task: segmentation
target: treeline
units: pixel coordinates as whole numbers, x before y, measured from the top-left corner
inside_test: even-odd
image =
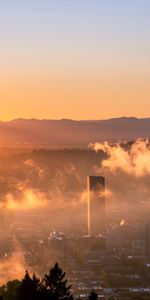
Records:
[[[48,274],[46,274],[40,279],[34,274],[31,276],[27,270],[22,280],[17,280],[9,281],[4,285],[0,287],[0,300],[74,300],[74,296],[72,292],[71,287],[68,283],[65,273],[59,266],[57,262],[50,270]],[[150,300],[149,294],[142,294],[137,293],[133,294],[129,293],[122,299],[127,300]],[[87,300],[98,300],[98,295],[93,289],[87,297]],[[123,297],[110,296],[110,298],[108,294],[106,299],[111,300],[119,300]]]
[[[49,273],[44,275],[42,279],[40,279],[34,274],[31,276],[27,270],[25,273],[25,275],[22,280],[16,280],[10,281],[6,284],[0,287],[0,300],[73,300],[74,297],[71,291],[71,287],[68,283],[65,272],[59,267],[58,262],[50,269]],[[88,298],[91,300],[97,300],[97,294],[92,290]]]

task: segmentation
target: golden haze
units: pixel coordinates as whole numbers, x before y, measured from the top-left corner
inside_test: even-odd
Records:
[[[136,76],[127,74],[117,75],[112,73],[108,74],[104,73],[100,75],[96,74],[91,74],[87,75],[81,73],[80,76],[75,75],[69,76],[63,76],[63,74],[51,76],[47,73],[43,75],[43,74],[30,74],[30,76],[26,75],[12,74],[7,74],[0,78],[0,96],[2,108],[0,115],[0,120],[8,120],[21,117],[26,118],[40,118],[59,119],[63,118],[82,119],[100,119],[121,116],[125,115],[129,116],[146,117],[150,108],[150,104],[149,100],[150,90],[149,80],[146,76],[142,78],[138,75]]]

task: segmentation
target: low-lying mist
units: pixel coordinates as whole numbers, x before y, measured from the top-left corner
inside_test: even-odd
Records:
[[[131,222],[135,218],[145,219],[149,202],[150,189],[149,185],[150,169],[150,146],[148,140],[138,140],[133,143],[122,143],[110,144],[106,142],[102,143],[91,144],[89,150],[36,150],[31,152],[14,154],[9,151],[9,156],[1,156],[0,167],[0,211],[3,216],[9,213],[9,218],[15,216],[15,223],[17,217],[30,216],[36,222],[36,216],[51,224],[54,229],[61,226],[72,228],[75,225],[83,225],[86,221],[86,175],[102,175],[106,177],[106,212],[109,220],[115,221],[124,218],[123,214],[127,214],[127,219]],[[132,210],[129,215],[129,208],[132,204]],[[5,216],[6,223],[8,227],[7,216]],[[82,230],[86,231],[86,223]],[[134,211],[138,212],[135,215]],[[74,217],[71,217],[72,213]]]
[[[39,273],[45,271],[45,267],[61,254],[53,250],[46,250],[42,245],[48,243],[48,237],[51,231],[56,230],[72,235],[83,234],[87,234],[87,206],[86,175],[103,175],[106,179],[106,209],[107,229],[114,225],[123,226],[126,224],[142,223],[149,218],[150,200],[150,145],[148,140],[138,140],[133,143],[122,143],[110,144],[106,142],[102,143],[90,144],[89,150],[49,150],[43,149],[31,151],[16,151],[9,149],[7,154],[7,149],[0,152],[0,215],[1,219],[0,238],[1,249],[0,254],[1,259],[0,264],[0,272],[9,274],[3,281],[16,278],[16,274],[22,276],[25,269],[33,269],[29,262],[33,260],[32,253],[35,254],[35,265],[38,264],[37,271]],[[8,272],[8,269],[12,269],[14,271]],[[14,269],[14,261],[16,261]]]

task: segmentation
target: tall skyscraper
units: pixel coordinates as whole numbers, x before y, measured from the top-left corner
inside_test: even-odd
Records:
[[[103,234],[105,230],[105,178],[101,176],[88,176],[87,179],[88,200],[87,211],[88,221],[87,219],[88,225],[88,235],[94,235]]]
[[[145,255],[146,257],[150,257],[150,221],[146,221],[145,226]]]

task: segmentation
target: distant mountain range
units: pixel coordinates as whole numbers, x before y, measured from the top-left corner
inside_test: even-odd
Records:
[[[87,145],[91,142],[102,141],[106,140],[110,141],[123,140],[133,140],[137,138],[150,138],[150,118],[146,118],[140,119],[132,117],[120,117],[122,118],[117,118],[105,120],[86,120],[76,121],[68,119],[56,120],[50,120],[42,119],[44,120],[32,119],[17,119],[7,122],[0,121],[0,146],[19,146],[23,147],[28,146],[32,146],[47,147],[52,146],[57,147],[61,146],[66,147],[70,145],[75,146],[80,145],[82,146]]]

